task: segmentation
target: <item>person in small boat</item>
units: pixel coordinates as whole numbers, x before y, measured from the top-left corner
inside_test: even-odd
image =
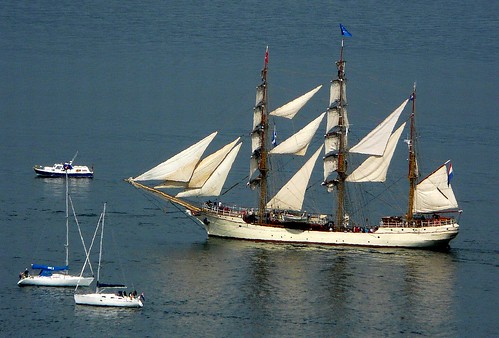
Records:
[[[29,275],[29,271],[27,267],[25,270],[25,271],[20,273],[19,275],[19,279],[23,279],[28,277]]]

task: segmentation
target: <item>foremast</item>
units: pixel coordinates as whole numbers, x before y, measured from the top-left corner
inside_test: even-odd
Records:
[[[415,132],[415,122],[416,100],[416,84],[414,84],[413,91],[409,99],[412,101],[412,110],[410,118],[410,139],[408,140],[409,158],[408,177],[409,183],[409,187],[408,210],[406,216],[407,223],[413,221],[414,199],[417,182],[418,176],[415,142],[416,140]]]
[[[268,197],[267,186],[268,160],[267,158],[268,154],[268,107],[267,102],[268,98],[267,93],[267,76],[269,52],[267,46],[265,54],[264,65],[261,74],[261,84],[257,86],[256,99],[254,110],[253,129],[251,133],[252,145],[252,152],[250,168],[250,179],[249,184],[252,189],[258,186],[259,194],[258,222],[261,224],[265,222],[265,210]],[[252,178],[253,174],[258,170],[258,177]]]

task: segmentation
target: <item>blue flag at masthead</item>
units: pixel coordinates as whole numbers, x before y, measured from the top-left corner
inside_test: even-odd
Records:
[[[345,27],[346,26],[343,26],[340,22],[339,26],[340,24],[341,33],[343,36],[352,37],[352,34],[349,32],[348,31]]]

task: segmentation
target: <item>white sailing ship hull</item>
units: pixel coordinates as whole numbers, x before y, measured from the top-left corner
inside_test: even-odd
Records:
[[[94,293],[90,294],[75,294],[74,297],[75,303],[80,305],[99,306],[112,307],[116,307],[139,308],[144,306],[140,298],[136,297],[135,298],[131,298],[127,296],[120,296],[110,293]]]
[[[92,277],[86,277],[74,276],[62,274],[53,274],[50,276],[39,276],[41,275],[30,276],[23,278],[18,281],[18,286],[40,286],[63,287],[76,287],[77,285],[82,286],[89,286],[92,282],[94,278]]]
[[[431,248],[446,247],[459,231],[459,226],[454,218],[446,216],[448,212],[460,212],[450,182],[453,175],[452,166],[449,160],[420,182],[415,148],[415,106],[416,94],[415,85],[410,96],[357,144],[351,148],[348,142],[350,126],[347,111],[346,83],[343,54],[344,45],[342,40],[340,58],[337,62],[338,78],[331,80],[329,102],[326,110],[300,130],[280,143],[276,144],[276,130],[271,137],[269,115],[292,118],[321,86],[269,113],[267,83],[268,47],[265,56],[265,61],[260,84],[256,88],[256,93],[250,137],[251,153],[249,164],[248,186],[252,189],[257,189],[258,202],[256,206],[257,210],[231,208],[209,201],[200,207],[182,199],[189,196],[220,196],[221,192],[234,158],[223,153],[226,159],[213,160],[213,154],[201,160],[202,156],[214,134],[207,137],[143,174],[128,180],[134,186],[149,191],[185,208],[203,224],[209,236],[261,241],[329,245],[345,245],[379,247]],[[408,181],[409,185],[408,212],[403,216],[384,216],[378,226],[357,225],[364,220],[350,220],[347,199],[350,184],[368,182],[385,182],[390,164],[406,122],[395,128],[404,109],[411,100],[413,105],[410,120],[409,159]],[[331,201],[336,200],[335,220],[326,214],[309,215],[302,211],[311,176],[323,148],[323,186],[337,195]],[[305,156],[325,115],[326,119],[326,132],[323,144],[278,191],[275,179],[278,174],[277,166],[272,165],[273,157],[282,155]],[[350,153],[357,153],[368,157],[351,173],[347,171],[347,158]],[[188,189],[175,195],[156,190],[160,188],[179,188],[182,184]],[[164,181],[161,185],[151,188],[137,181]],[[199,168],[205,181],[191,179]],[[173,185],[168,182],[173,180],[178,186]]]
[[[445,225],[424,227],[380,227],[373,233],[351,232],[323,231],[295,229],[273,226],[265,226],[247,223],[239,216],[202,212],[196,217],[205,228],[209,236],[258,241],[333,245],[385,247],[430,248],[446,247],[451,239],[457,236],[460,227],[455,221]]]

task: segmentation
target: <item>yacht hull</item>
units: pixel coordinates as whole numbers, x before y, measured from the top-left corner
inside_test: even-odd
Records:
[[[94,278],[92,277],[86,277],[74,276],[62,274],[53,274],[50,276],[39,276],[41,275],[30,276],[23,278],[18,281],[17,285],[21,287],[24,286],[40,286],[63,287],[89,286],[91,284]]]
[[[116,307],[139,308],[144,306],[140,298],[131,298],[127,296],[120,296],[110,293],[94,293],[90,294],[75,294],[74,297],[75,303],[81,305],[97,306],[110,307]]]

